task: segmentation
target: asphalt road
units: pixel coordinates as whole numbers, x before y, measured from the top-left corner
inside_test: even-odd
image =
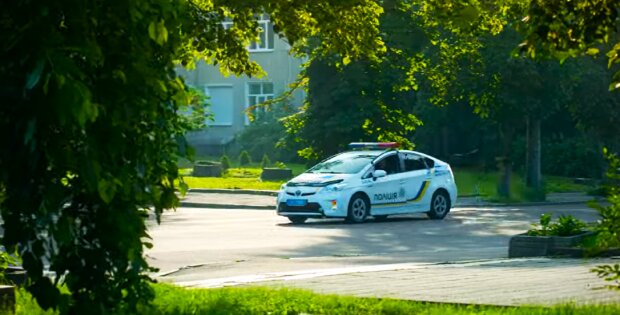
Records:
[[[163,215],[161,226],[149,221],[149,231],[155,246],[146,252],[149,262],[161,271],[156,275],[163,280],[176,282],[239,276],[275,272],[287,272],[327,268],[358,267],[397,263],[427,262],[432,263],[501,258],[507,257],[509,236],[523,232],[544,213],[554,213],[554,218],[561,214],[569,214],[586,221],[595,221],[598,217],[595,211],[583,205],[483,208],[455,208],[443,221],[428,220],[425,215],[389,217],[386,222],[373,222],[371,218],[365,224],[346,224],[340,220],[309,220],[305,225],[293,225],[285,218],[277,216],[274,211],[262,210],[223,210],[192,208],[180,208],[175,212],[168,212]]]

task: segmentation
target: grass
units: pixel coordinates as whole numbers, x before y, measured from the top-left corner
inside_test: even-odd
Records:
[[[525,186],[524,181],[518,174],[513,174],[511,181],[511,200],[501,200],[496,197],[496,188],[499,178],[499,172],[485,172],[475,169],[454,169],[454,175],[458,188],[459,196],[479,196],[483,199],[495,201],[512,202],[531,200],[531,191]],[[185,175],[184,179],[190,188],[214,188],[237,189],[276,190],[286,181],[260,181],[261,168],[257,162],[245,167],[237,166],[226,171],[221,178],[209,177],[191,177],[191,168],[181,168],[181,174]],[[567,192],[589,192],[593,187],[586,185],[574,183],[571,178],[552,176],[544,176],[546,193]],[[287,167],[291,168],[294,176],[303,173],[307,168],[301,164],[287,164]]]
[[[513,173],[511,179],[511,194],[512,198],[509,200],[502,200],[497,197],[497,185],[500,176],[499,172],[484,172],[474,169],[453,169],[455,178],[457,184],[459,196],[479,196],[483,199],[498,201],[517,202],[530,200],[531,190],[525,186],[525,181],[519,174]],[[555,176],[543,176],[544,182],[544,188],[546,193],[574,192],[589,192],[593,187],[581,184],[577,184],[570,178]]]
[[[232,189],[272,190],[278,190],[285,181],[262,181],[260,177],[262,170],[259,163],[252,163],[247,166],[241,167],[237,164],[233,162],[233,167],[225,171],[221,177],[197,177],[191,176],[192,168],[188,167],[180,169],[180,174],[184,176],[183,179],[190,188]],[[292,170],[294,176],[301,174],[307,169],[305,165],[291,163],[285,165]],[[179,167],[188,166],[181,163]]]
[[[170,314],[423,314],[434,315],[453,314],[522,315],[601,314],[620,314],[620,304],[579,306],[569,305],[561,305],[550,307],[527,306],[523,307],[510,307],[437,303],[430,303],[389,299],[367,298],[319,294],[297,289],[278,289],[254,287],[250,288],[194,289],[187,289],[165,284],[154,284],[156,298],[151,306],[141,306],[137,314],[165,315]],[[55,314],[55,312],[43,312],[24,289],[17,291],[17,301],[16,314]]]

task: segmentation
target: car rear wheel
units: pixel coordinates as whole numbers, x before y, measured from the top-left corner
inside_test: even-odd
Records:
[[[444,190],[439,190],[434,193],[432,198],[429,212],[427,214],[430,219],[439,220],[444,218],[448,213],[450,209],[450,200],[448,195]]]
[[[351,197],[348,209],[348,215],[346,221],[350,223],[362,223],[365,221],[368,214],[370,210],[370,204],[365,196],[361,194],[357,194]]]
[[[307,219],[307,217],[301,216],[289,216],[288,219],[292,222],[290,223],[297,224],[304,224]]]

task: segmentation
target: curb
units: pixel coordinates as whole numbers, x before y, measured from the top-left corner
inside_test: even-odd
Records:
[[[591,201],[602,201],[598,199],[591,199],[589,200],[585,200],[563,201],[537,202],[512,203],[483,203],[461,204],[457,203],[454,207],[512,207],[517,206],[521,207],[544,206],[561,205],[582,204],[586,204]]]
[[[198,188],[196,189],[188,189],[188,193],[194,192],[195,193],[218,193],[237,194],[258,195],[273,196],[277,196],[278,191],[266,190],[258,190],[236,189],[204,189]]]
[[[585,204],[591,201],[603,201],[604,198],[593,197],[590,199],[563,201],[550,201],[534,202],[512,203],[502,203],[482,202],[461,204],[457,202],[454,207],[522,207],[545,206],[562,205]],[[245,204],[241,205],[214,203],[187,202],[181,201],[180,206],[183,207],[202,208],[225,209],[243,209],[266,210],[276,210],[276,205],[249,205]],[[187,193],[212,193],[235,194],[250,195],[273,196],[277,196],[278,191],[268,190],[227,189],[189,189]],[[459,196],[459,198],[470,198],[472,197],[467,197]]]
[[[199,208],[225,209],[239,209],[262,210],[276,210],[276,206],[266,205],[241,205],[221,204],[207,203],[185,202],[180,202],[180,207]]]

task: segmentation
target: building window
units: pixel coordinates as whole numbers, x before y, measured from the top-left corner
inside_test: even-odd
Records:
[[[247,107],[251,107],[262,103],[268,100],[272,100],[274,97],[274,87],[272,82],[252,82],[248,83],[247,94]],[[260,110],[264,108],[256,106],[253,110],[256,115]],[[246,116],[246,124],[249,122]]]
[[[260,14],[257,18],[258,25],[260,30],[258,42],[252,42],[249,47],[249,51],[253,52],[262,51],[270,51],[274,49],[274,35],[273,26],[269,18],[269,14]]]
[[[218,126],[231,126],[233,123],[233,90],[232,86],[206,86],[205,91],[206,95],[209,96],[210,105],[207,110],[212,112],[214,117],[214,121],[207,121],[207,125]]]

